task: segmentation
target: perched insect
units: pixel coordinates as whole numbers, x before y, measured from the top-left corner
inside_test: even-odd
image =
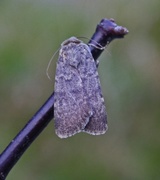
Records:
[[[93,135],[97,135],[104,134],[107,129],[107,116],[106,109],[104,104],[104,100],[101,89],[100,82],[96,65],[88,46],[78,39],[74,37],[72,37],[62,42],[59,54],[59,58],[57,64],[55,79],[55,91],[54,98],[55,96],[54,110],[55,126],[56,134],[61,138],[66,138],[80,132],[85,132]]]

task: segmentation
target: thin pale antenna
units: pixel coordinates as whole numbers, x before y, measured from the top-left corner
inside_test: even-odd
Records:
[[[85,37],[79,37],[77,38],[82,38],[90,40],[96,43],[97,45],[97,46],[91,43],[87,44],[90,46],[92,46],[98,49],[103,50],[104,50],[109,43],[109,41],[106,46],[103,47],[103,46],[96,41],[92,39]]]
[[[53,55],[49,61],[48,66],[47,64],[46,74],[48,78],[48,79],[52,81],[51,77],[50,79],[49,70],[50,66],[52,62],[52,61],[57,53],[60,49],[59,47],[57,51],[56,49],[56,51]]]

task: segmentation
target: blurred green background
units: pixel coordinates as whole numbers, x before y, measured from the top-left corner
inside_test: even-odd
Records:
[[[0,151],[1,153],[8,144],[48,98],[53,90],[53,83],[46,77],[46,69],[50,59],[54,52],[59,48],[62,41],[72,36],[84,36],[90,38],[94,32],[97,24],[103,18],[114,18],[118,24],[129,28],[129,33],[123,40],[114,40],[100,58],[99,74],[107,108],[109,129],[105,135],[99,136],[92,136],[87,134],[81,133],[67,139],[62,140],[57,137],[54,132],[54,125],[53,120],[25,153],[13,169],[8,176],[7,180],[29,180],[50,180],[54,179],[59,180],[87,179],[96,180],[129,179],[134,180],[143,179],[148,180],[152,179],[156,180],[160,179],[160,57],[160,9],[160,0],[150,0],[131,1],[123,0],[81,0],[77,1],[71,0],[37,0],[33,1],[29,0],[14,0],[10,1],[6,0],[0,0],[0,96]],[[51,77],[54,81],[54,76],[57,57],[55,57],[49,71]]]

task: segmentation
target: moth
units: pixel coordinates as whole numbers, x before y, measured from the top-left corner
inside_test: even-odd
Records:
[[[80,132],[85,132],[92,135],[100,135],[105,133],[108,129],[107,122],[107,115],[101,88],[96,64],[88,46],[80,40],[75,37],[71,37],[63,42],[59,52],[59,56],[56,69],[54,91],[55,89],[54,99],[55,97],[54,108],[55,130],[57,135],[61,138],[66,138],[76,134]]]

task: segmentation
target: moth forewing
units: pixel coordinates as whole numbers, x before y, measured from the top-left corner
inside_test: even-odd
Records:
[[[62,43],[57,64],[55,80],[55,99],[54,108],[55,124],[56,134],[61,138],[66,138],[71,136],[82,131],[91,134],[95,135],[104,134],[107,129],[107,116],[103,98],[101,90],[100,83],[97,70],[96,65],[93,58],[88,46],[78,39],[74,37],[72,37]]]

